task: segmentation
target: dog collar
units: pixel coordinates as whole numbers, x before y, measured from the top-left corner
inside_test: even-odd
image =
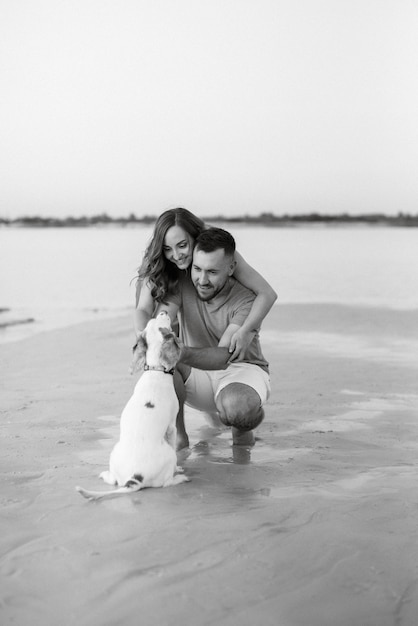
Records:
[[[174,375],[174,368],[168,370],[165,368],[161,366],[150,366],[145,364],[144,367],[144,371],[160,371],[167,374]]]

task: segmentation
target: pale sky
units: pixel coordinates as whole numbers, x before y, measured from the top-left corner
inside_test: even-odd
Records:
[[[202,216],[257,214],[262,212],[285,213],[418,213],[418,0],[0,0],[0,217],[90,215],[105,212],[113,216],[157,214],[169,207],[184,206]]]

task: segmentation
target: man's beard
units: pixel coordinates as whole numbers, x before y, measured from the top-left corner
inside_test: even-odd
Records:
[[[198,298],[202,301],[207,302],[215,298],[224,287],[226,283],[223,285],[215,290],[211,289],[206,292],[204,289],[203,293],[201,293],[196,285],[195,286],[196,291]]]

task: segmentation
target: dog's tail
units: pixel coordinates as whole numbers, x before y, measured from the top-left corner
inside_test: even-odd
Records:
[[[128,493],[133,493],[138,491],[143,488],[143,477],[139,474],[135,474],[135,476],[128,480],[125,485],[117,489],[112,490],[108,491],[93,491],[87,490],[79,486],[76,486],[76,490],[85,498],[91,500],[97,500],[115,496]]]

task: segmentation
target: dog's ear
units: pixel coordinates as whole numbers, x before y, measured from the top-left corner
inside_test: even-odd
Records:
[[[133,348],[133,358],[130,370],[131,374],[143,368],[147,349],[146,334],[144,330],[137,338],[137,342]]]
[[[163,342],[161,347],[160,360],[161,364],[168,370],[173,369],[177,363],[180,355],[181,349],[180,345],[177,338],[174,333],[170,331],[165,328],[159,328],[163,336]]]

